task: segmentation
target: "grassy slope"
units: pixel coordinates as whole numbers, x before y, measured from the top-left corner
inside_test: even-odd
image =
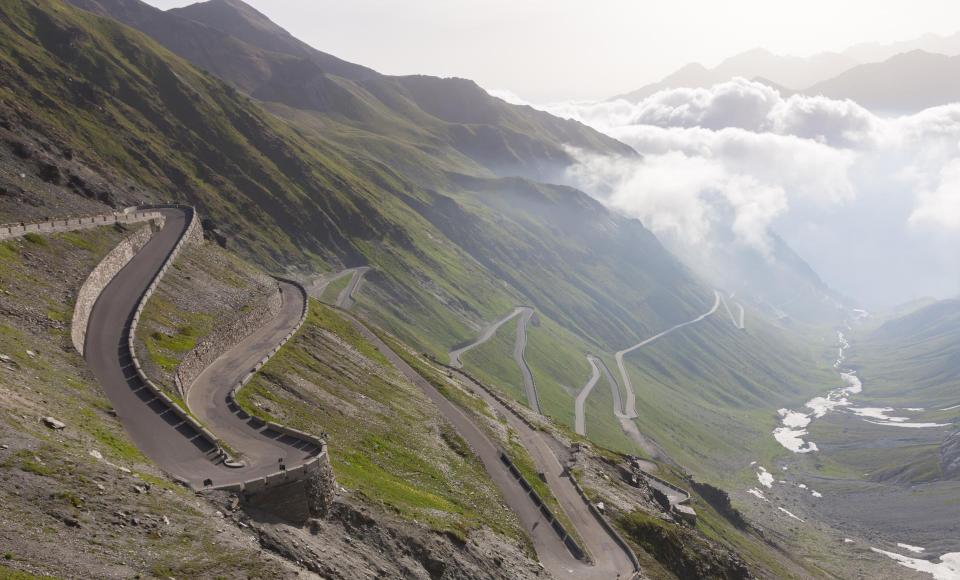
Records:
[[[517,303],[532,303],[544,319],[544,329],[562,328],[573,337],[548,329],[546,340],[531,331],[531,363],[549,402],[549,412],[569,423],[573,404],[560,385],[578,388],[589,374],[583,356],[588,349],[608,352],[706,310],[708,294],[638,222],[617,218],[579,192],[517,180],[468,179],[445,172],[454,163],[469,171],[465,158],[450,153],[442,164],[424,145],[425,156],[394,145],[395,137],[370,132],[352,135],[349,147],[310,128],[287,125],[212,76],[201,73],[141,36],[116,25],[44,0],[34,4],[13,0],[0,18],[0,111],[8,118],[29,118],[32,130],[56,137],[95,166],[143,184],[159,199],[183,198],[200,206],[234,247],[267,268],[295,265],[328,269],[320,262],[373,265],[360,306],[383,326],[416,348],[438,354],[474,335],[470,324],[497,317]],[[682,369],[649,379],[660,411],[645,418],[656,438],[678,440],[682,460],[744,452],[732,444],[717,444],[710,430],[734,436],[731,425],[747,422],[746,435],[758,436],[772,421],[770,414],[784,397],[754,396],[750,393],[775,374],[743,383],[731,376],[730,366],[751,360],[745,351],[727,352],[692,344],[702,361],[692,374]],[[745,417],[711,404],[724,396],[714,386],[677,399],[676,384],[697,384],[718,370],[728,397],[760,405],[762,417]],[[689,345],[673,345],[655,361],[670,361],[674,351]],[[348,132],[350,124],[340,119],[337,132]],[[697,409],[689,418],[677,413],[684,408]],[[643,367],[663,374],[652,361]]]
[[[517,539],[522,535],[513,515],[504,507],[498,493],[475,458],[419,390],[404,381],[375,348],[360,337],[334,309],[312,301],[310,318],[294,340],[263,368],[260,374],[240,393],[241,404],[258,415],[273,418],[315,433],[326,432],[334,449],[331,458],[338,483],[369,501],[380,504],[404,517],[424,522],[436,529],[462,535],[480,524]]]
[[[75,294],[91,269],[120,240],[120,233],[112,227],[0,243],[0,286],[3,290],[3,312],[0,316],[0,351],[14,360],[0,368],[0,437],[9,448],[0,451],[0,500],[5,514],[0,523],[0,544],[4,544],[4,565],[59,577],[131,576],[138,573],[161,576],[212,576],[247,577],[261,575],[276,564],[236,540],[235,527],[223,534],[224,521],[213,517],[214,508],[189,491],[168,482],[158,468],[148,461],[127,437],[121,423],[107,412],[111,407],[70,342],[69,325]],[[162,534],[129,526],[129,518],[158,521],[165,514],[172,524],[163,526]],[[67,424],[63,431],[52,431],[39,422],[43,416],[53,416]],[[152,493],[133,493],[133,486],[153,485]],[[71,518],[79,522],[79,528],[65,523]],[[116,516],[118,510],[124,510],[128,516]],[[91,456],[95,450],[103,459]]]
[[[663,445],[674,459],[700,476],[722,481],[731,475],[730,460],[746,465],[749,461],[785,451],[769,435],[777,423],[776,409],[797,407],[813,396],[823,394],[837,381],[837,375],[825,359],[797,344],[782,344],[787,335],[754,316],[746,332],[737,330],[719,313],[702,322],[674,333],[629,355],[625,361],[637,394],[638,423],[641,429]],[[812,366],[816,360],[822,361],[819,367]]]
[[[137,348],[148,356],[143,357],[148,375],[171,395],[179,397],[173,379],[176,369],[186,354],[220,325],[228,323],[263,301],[271,289],[272,281],[255,267],[210,242],[187,246],[162,281],[157,291],[147,303],[137,329]]]

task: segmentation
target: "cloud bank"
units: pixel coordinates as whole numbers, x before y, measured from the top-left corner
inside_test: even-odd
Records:
[[[568,171],[569,181],[618,209],[643,221],[650,229],[694,245],[710,243],[718,231],[732,232],[737,242],[767,255],[772,227],[822,273],[834,274],[865,260],[922,254],[910,276],[917,283],[912,290],[901,284],[890,296],[870,296],[872,303],[894,301],[922,294],[947,295],[958,292],[956,260],[949,260],[942,244],[960,233],[960,104],[933,108],[908,117],[882,118],[851,101],[796,95],[785,97],[771,87],[741,78],[706,89],[677,89],[662,91],[640,102],[559,103],[541,108],[558,116],[579,120],[634,147],[644,157],[636,159],[602,157],[571,150],[579,163]],[[878,281],[864,279],[841,289],[872,294],[868,287]],[[946,259],[949,272],[934,274],[929,267]]]

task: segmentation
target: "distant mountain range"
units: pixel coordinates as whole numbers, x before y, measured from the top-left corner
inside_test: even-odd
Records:
[[[887,44],[860,44],[841,52],[827,52],[807,57],[780,56],[763,49],[754,49],[727,59],[711,69],[697,63],[688,64],[659,81],[613,98],[637,102],[661,90],[673,88],[707,88],[736,77],[741,77],[762,82],[780,90],[781,94],[821,95],[836,99],[850,99],[879,114],[906,114],[934,106],[960,101],[960,56],[960,32],[949,36],[927,35],[913,40]]]

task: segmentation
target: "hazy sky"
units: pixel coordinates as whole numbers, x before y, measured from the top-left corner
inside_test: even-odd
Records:
[[[611,96],[656,80],[690,60],[712,65],[738,52],[760,46],[782,54],[804,55],[825,50],[838,50],[860,42],[905,40],[927,32],[951,34],[960,26],[960,3],[955,0],[731,0],[672,0],[668,2],[628,0],[257,0],[248,2],[297,36],[319,49],[390,74],[421,73],[472,78],[488,89],[506,89],[534,102]],[[191,4],[184,0],[147,0],[162,8]]]

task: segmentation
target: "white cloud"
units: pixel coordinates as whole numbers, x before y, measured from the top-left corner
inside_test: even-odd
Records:
[[[910,223],[915,226],[924,226],[931,225],[954,229],[960,229],[960,159],[956,159],[943,166],[939,175],[939,182],[935,189],[922,191],[918,195],[918,205],[909,218]]]
[[[896,274],[919,285],[914,293],[948,294],[957,290],[956,271],[934,275],[930,260],[942,260],[942,248],[923,247],[960,232],[960,104],[937,107],[903,118],[880,118],[853,102],[798,95],[783,97],[774,88],[738,78],[708,89],[676,89],[661,91],[636,104],[625,101],[559,103],[541,108],[559,116],[576,119],[633,146],[642,158],[602,158],[573,151],[580,163],[569,172],[570,181],[611,205],[639,219],[657,233],[667,233],[691,244],[708,243],[723,231],[763,253],[769,249],[769,228],[789,235],[788,241],[831,280],[847,277],[851,293],[872,292],[880,280],[844,273],[853,260],[864,262],[875,272],[892,271],[886,264],[892,254],[907,260],[915,253],[926,258],[912,261],[915,271],[902,270]],[[841,264],[840,248],[849,253]]]

